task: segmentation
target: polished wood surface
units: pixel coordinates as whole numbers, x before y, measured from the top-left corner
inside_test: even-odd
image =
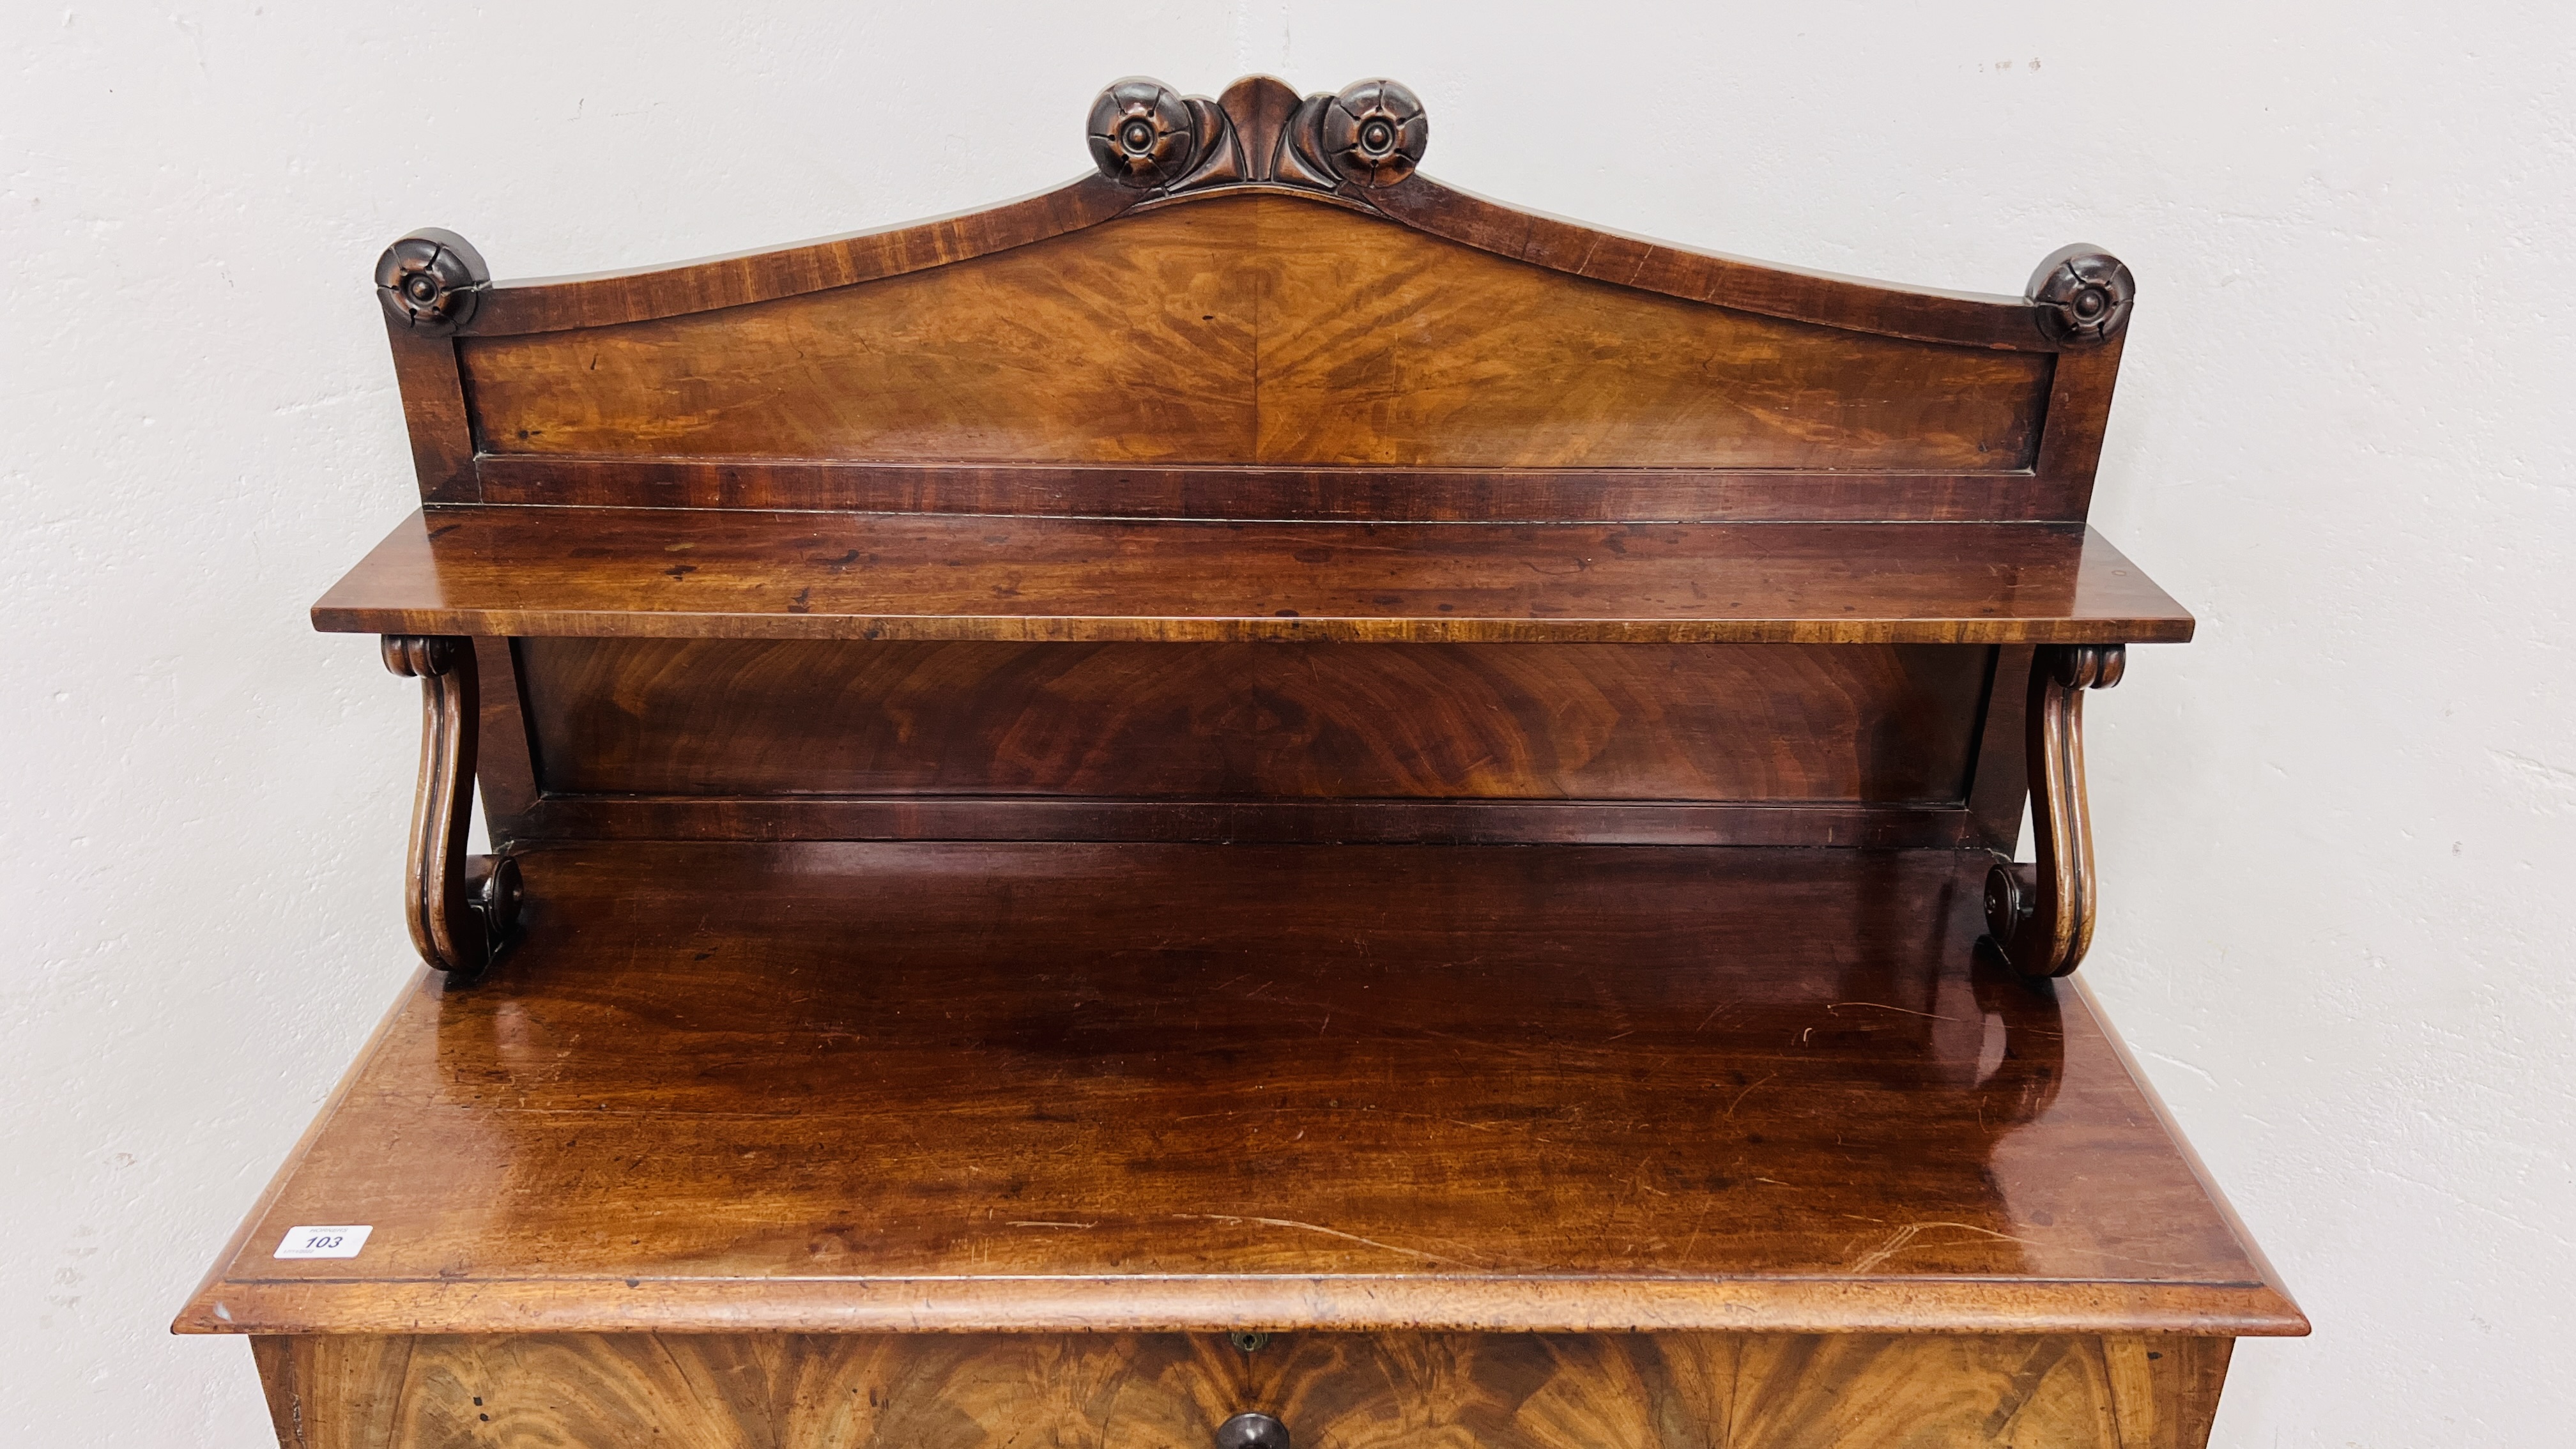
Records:
[[[1431,235],[1573,275],[1722,307],[1856,331],[1992,348],[2051,347],[2039,308],[2020,298],[1896,285],[1736,257],[1610,231],[1497,203],[1420,177],[1378,195],[1379,211]]]
[[[562,1444],[963,1449],[1028,1440],[1141,1449],[1210,1449],[1218,1423],[1246,1408],[1276,1415],[1299,1449],[1404,1449],[1428,1443],[1503,1449],[1894,1449],[2203,1449],[2231,1346],[2227,1339],[2156,1336],[1809,1336],[1677,1333],[1650,1335],[1303,1334],[1274,1336],[1248,1354],[1219,1336],[733,1335],[310,1336],[254,1340],[282,1444],[291,1449],[440,1449],[457,1443],[523,1449]]]
[[[480,501],[479,459],[458,365],[456,340],[451,336],[411,331],[388,323],[389,340],[422,500],[429,503],[469,503]]]
[[[417,985],[179,1326],[236,1332],[1395,1329],[2285,1333],[2304,1328],[2078,992],[1975,964],[1982,853],[1833,851],[1028,845],[631,845],[528,850],[529,941],[472,991]],[[289,1225],[367,1221],[375,1232],[354,1262],[272,1260]]]
[[[1873,643],[2155,642],[2188,640],[2193,618],[2091,529],[2039,525],[1789,524],[1628,527],[1254,524],[482,507],[428,512],[404,522],[312,609],[318,629],[379,633],[1083,642],[1310,639],[1400,642]]]
[[[1540,523],[1866,522],[2019,522],[2081,519],[2091,480],[2040,472],[1851,472],[1685,466],[1631,469],[1048,465],[834,463],[817,461],[485,454],[472,461],[474,492],[456,496],[486,503],[1276,521]]]
[[[472,641],[457,637],[386,636],[381,641],[381,658],[397,676],[420,678],[423,688],[422,746],[407,853],[403,900],[410,937],[423,961],[461,981],[477,976],[515,941],[519,899],[518,868],[512,859],[466,853],[481,731],[478,659]]]
[[[1086,129],[1101,174],[986,211],[701,262],[574,278],[486,282],[477,255],[463,238],[431,229],[395,246],[477,258],[472,286],[409,300],[379,272],[425,501],[1366,518],[2082,520],[2135,284],[2109,254],[2085,246],[2046,258],[2021,297],[1916,288],[1773,266],[1524,212],[1440,185],[1413,168],[1428,134],[1424,101],[1386,79],[1303,98],[1272,77],[1245,77],[1215,100],[1123,81],[1104,92]]]
[[[1255,75],[1236,82],[1217,103],[1224,120],[1253,143],[1239,176],[1186,175],[1183,187],[1137,187],[1101,174],[989,210],[703,261],[576,277],[500,281],[488,290],[464,329],[485,336],[602,327],[806,295],[965,260],[1099,225],[1131,211],[1144,215],[1175,206],[1230,206],[1255,195],[1363,210],[1477,249],[1570,276],[1790,320],[1975,346],[2052,350],[2064,344],[2051,325],[2054,308],[2030,298],[1905,286],[1756,261],[1631,236],[1517,209],[1449,188],[1414,170],[1374,187],[1337,187],[1338,176],[1283,176],[1303,159],[1278,145],[1303,108],[1285,82]]]
[[[538,638],[516,644],[526,717],[492,718],[486,733],[544,764],[543,794],[511,781],[485,795],[494,832],[519,843],[569,839],[918,839],[1477,843],[1516,842],[2010,848],[2021,798],[1992,820],[1975,803],[2022,775],[2018,746],[1979,734],[1996,651],[1978,646],[1613,645],[1043,644]]]
[[[544,789],[565,794],[770,795],[901,794],[1209,798],[1960,802],[1964,798],[1992,651],[1978,646],[1430,645],[1399,649],[1337,644],[1047,644],[528,638],[518,650]]]
[[[567,840],[1079,841],[1304,844],[1601,844],[1887,849],[2011,848],[2012,834],[1994,835],[1972,810],[1941,803],[1471,799],[1187,798],[921,795],[823,796],[783,795],[549,795],[509,821],[513,840],[531,845]]]
[[[567,277],[499,280],[490,287],[465,331],[480,336],[598,327],[739,306],[855,285],[989,255],[1097,224],[1133,206],[1135,195],[1098,177],[1084,177],[1056,188],[969,214],[866,230],[780,248],[714,257],[695,262]]]
[[[424,228],[387,248],[376,272],[426,508],[314,607],[318,627],[376,633],[428,703],[407,905],[428,972],[415,977],[174,1328],[251,1335],[282,1446],[1118,1443],[1289,1449],[1958,1445],[2200,1449],[2235,1336],[2307,1329],[2081,989],[2049,976],[2081,959],[2094,897],[2073,690],[2113,681],[2126,644],[2188,640],[2193,619],[2084,523],[2137,285],[2096,246],[2052,252],[2018,298],[1909,289],[1732,259],[1512,210],[1423,177],[1430,105],[1384,76],[1308,96],[1252,76],[1212,99],[1132,76],[1097,97],[1083,132],[1098,175],[977,214],[676,267],[498,284],[464,237]],[[354,1260],[276,1259],[292,1224],[368,1223]],[[2036,784],[2041,865],[1988,876]],[[460,841],[478,785],[496,855],[478,871]],[[524,876],[525,943],[474,980],[498,943]]]
[[[464,341],[464,375],[487,453],[675,458],[1438,466],[1478,468],[1663,467],[2004,472],[2029,468],[2049,387],[2052,354],[1933,344],[1793,323],[1557,273],[1328,206],[1264,195],[1161,211],[943,268],[810,296],[608,329]]]
[[[2097,901],[2096,874],[2084,765],[2082,706],[2084,690],[2116,687],[2125,670],[2125,648],[2115,646],[2046,646],[2036,651],[2029,675],[2025,721],[2034,862],[2024,864],[1998,860],[1989,873],[1986,889],[1987,946],[2027,976],[2065,976],[2081,966],[2094,934]]]

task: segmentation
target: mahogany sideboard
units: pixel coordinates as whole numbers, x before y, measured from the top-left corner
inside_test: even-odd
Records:
[[[2119,682],[2129,645],[2187,641],[2193,619],[2084,521],[2136,287],[2098,248],[2054,253],[2017,298],[1909,289],[1733,259],[1515,211],[1423,176],[1425,108],[1391,80],[1310,97],[1255,76],[1210,99],[1122,80],[1091,111],[1094,175],[988,212],[663,269],[509,284],[445,231],[397,241],[377,268],[424,504],[313,609],[318,628],[372,634],[426,706],[404,907],[423,965],[174,1327],[249,1336],[281,1445],[1094,1446],[1248,1449],[2203,1445],[2235,1338],[2308,1327],[2079,984],[2097,893],[2083,780],[2083,697]],[[464,846],[478,792],[493,851]],[[2036,861],[2011,863],[2026,803]]]

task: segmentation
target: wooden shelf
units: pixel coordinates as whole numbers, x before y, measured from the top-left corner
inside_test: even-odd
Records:
[[[1601,525],[1144,522],[1057,518],[477,506],[434,510],[407,520],[313,608],[316,627],[335,631],[422,634],[1065,641],[1307,639],[1436,642],[2122,643],[2188,640],[2193,618],[2098,534],[2081,525],[1960,523]]]
[[[2168,1126],[2081,989],[1972,965],[1982,853],[1563,847],[1311,847],[913,843],[590,845],[526,852],[531,934],[484,985],[447,992],[427,976],[409,990],[176,1326],[254,1334],[702,1331],[1376,1329],[2303,1333],[2305,1323]],[[370,1223],[356,1260],[276,1261],[270,1254],[291,1225]]]

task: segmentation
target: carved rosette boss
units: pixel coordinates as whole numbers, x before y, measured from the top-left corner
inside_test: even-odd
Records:
[[[1115,82],[1095,101],[1087,128],[1092,158],[1104,175],[1127,186],[1143,189],[1167,186],[1187,175],[1202,149],[1200,118],[1187,100],[1154,80],[1138,77]]]
[[[421,228],[393,244],[379,258],[374,277],[380,300],[390,319],[414,331],[434,335],[451,332],[469,322],[491,275],[478,251],[459,234],[439,228]]]
[[[1400,83],[1382,78],[1359,81],[1335,94],[1319,94],[1299,101],[1282,82],[1258,75],[1236,82],[1222,102],[1182,95],[1156,80],[1134,76],[1114,83],[1094,101],[1086,130],[1089,152],[1102,175],[1124,186],[1165,196],[1243,184],[1285,185],[1365,201],[1366,190],[1391,187],[1412,176],[1428,144],[1428,118],[1420,98]]]
[[[1304,101],[1290,119],[1280,146],[1276,173],[1279,180],[1330,190],[1349,184],[1364,188],[1390,187],[1412,175],[1427,146],[1428,116],[1419,98],[1400,82],[1379,78],[1355,82],[1337,95],[1315,95]]]
[[[1316,138],[1321,156],[1343,179],[1371,188],[1391,186],[1412,175],[1427,147],[1428,123],[1424,105],[1412,91],[1394,80],[1374,79],[1357,82],[1327,100],[1318,113]]]
[[[2050,340],[2066,347],[2094,346],[2116,337],[2126,324],[2134,299],[2135,283],[2129,269],[2115,257],[2085,243],[2062,248],[2041,262],[2024,295],[2040,308],[2039,325]]]

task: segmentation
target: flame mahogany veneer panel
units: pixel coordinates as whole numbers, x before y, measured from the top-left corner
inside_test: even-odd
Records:
[[[1209,644],[1043,644],[529,638],[519,645],[543,785],[552,792],[717,795],[932,793],[1204,798],[1463,798],[1955,802],[1963,797],[1991,650],[1973,646],[1808,646]]]
[[[1337,208],[1278,197],[1236,197],[1147,212],[1031,245],[860,285],[703,313],[566,332],[460,339],[459,352],[482,449],[496,455],[917,462],[1346,465],[1488,468],[1655,467],[2001,472],[2031,467],[2055,364],[2052,354],[1912,341],[1765,317],[1554,272]]]
[[[1942,1446],[1946,1449],[2202,1449],[2232,1346],[2228,1339],[2162,1336],[1329,1334],[1279,1336],[1249,1355],[1213,1335],[634,1335],[340,1335],[254,1340],[282,1439],[292,1449],[558,1449],[562,1444],[970,1449],[1027,1441],[1137,1449],[1206,1449],[1219,1422],[1249,1406],[1280,1416],[1300,1449],[1416,1449],[1424,1443],[1506,1449],[1811,1449],[1832,1445]]]
[[[2039,521],[2081,518],[2081,486],[2029,472],[1924,474],[1704,468],[1485,469],[1172,465],[992,464],[582,458],[486,454],[472,464],[482,503],[1183,519],[1433,522]]]

